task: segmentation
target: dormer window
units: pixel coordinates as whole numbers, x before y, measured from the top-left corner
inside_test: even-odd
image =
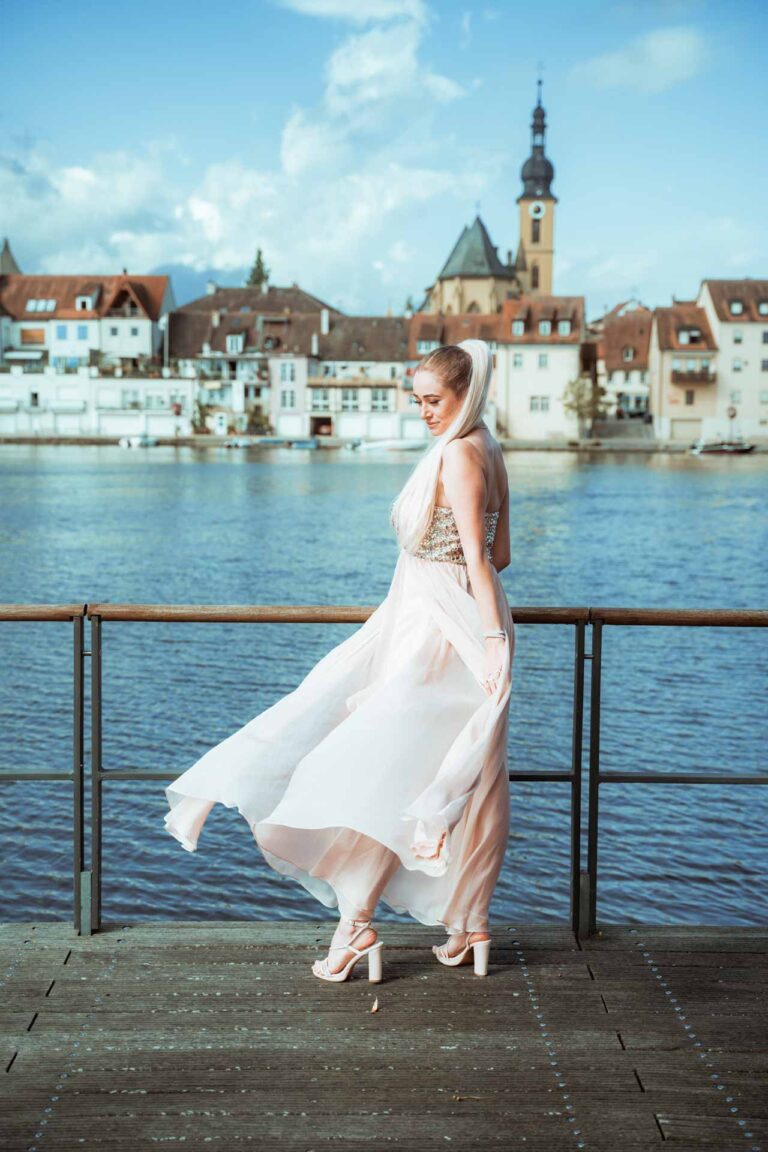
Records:
[[[758,313],[764,316],[768,316],[768,300],[759,300],[758,303]]]
[[[523,336],[525,333],[525,324],[524,320],[513,320],[512,325],[512,336]]]
[[[741,315],[743,312],[743,302],[738,299],[732,299],[729,303],[730,311],[732,315]]]
[[[635,349],[630,346],[624,347],[622,353],[624,362],[630,362],[634,360],[635,356]]]
[[[558,335],[569,335],[571,332],[571,323],[570,319],[562,319],[558,321]]]
[[[244,334],[239,333],[237,334],[228,334],[226,338],[226,349],[228,353],[240,353],[243,351],[244,339]]]
[[[541,319],[539,322],[539,335],[547,335],[551,334],[551,321],[547,319]]]
[[[93,299],[88,295],[78,295],[76,298],[76,310],[80,311],[93,309]]]

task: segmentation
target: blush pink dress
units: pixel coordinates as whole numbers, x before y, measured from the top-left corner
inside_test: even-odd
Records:
[[[296,881],[326,906],[355,917],[378,900],[429,925],[443,924],[448,932],[488,930],[488,908],[503,862],[508,838],[510,805],[507,746],[515,624],[496,568],[492,568],[500,621],[507,632],[499,687],[490,696],[481,685],[485,672],[484,628],[472,590],[452,510],[436,505],[427,533],[415,552],[400,549],[387,597],[355,633],[326,654],[293,691],[206,753],[165,790],[170,808],[164,819],[167,830],[189,851],[195,850],[205,820],[215,802],[237,809],[246,820],[268,865]],[[486,547],[489,557],[499,513],[486,513]]]

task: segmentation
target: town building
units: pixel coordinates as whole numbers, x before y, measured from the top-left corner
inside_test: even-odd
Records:
[[[707,317],[718,350],[716,393],[713,413],[709,413],[702,419],[701,434],[708,436],[740,434],[746,438],[767,436],[768,426],[768,280],[745,279],[731,280],[707,278],[701,281],[697,302]]]
[[[650,389],[649,352],[653,311],[634,299],[621,303],[587,326],[588,338],[594,337],[596,346],[595,383],[605,391],[606,416],[643,419],[648,410]]]
[[[656,308],[653,313],[648,357],[650,386],[649,403],[656,439],[691,442],[706,432],[716,419],[718,410],[717,362],[718,348],[705,310],[694,301],[675,300],[671,306]]]

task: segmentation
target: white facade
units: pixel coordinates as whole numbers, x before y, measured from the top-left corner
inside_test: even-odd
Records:
[[[733,406],[737,412],[733,426],[734,432],[747,438],[756,436],[765,438],[768,433],[768,300],[757,307],[765,310],[757,321],[746,319],[738,311],[739,300],[735,297],[730,307],[735,308],[725,321],[718,317],[706,280],[701,285],[697,302],[706,312],[718,350],[717,357],[717,388],[714,414],[702,422],[702,434],[706,436],[729,435],[728,407]]]
[[[576,438],[578,434],[578,417],[564,409],[562,402],[568,383],[580,376],[580,344],[529,343],[516,345],[498,343],[496,347],[496,399],[499,417],[511,440],[560,440]]]
[[[140,433],[164,436],[189,435],[192,431],[191,421],[196,389],[193,381],[161,375],[157,377],[120,375],[118,370],[112,375],[100,375],[96,369],[82,368],[75,372],[60,373],[50,366],[41,372],[28,372],[18,365],[0,373],[0,435],[66,435],[77,436],[100,435],[117,436]]]

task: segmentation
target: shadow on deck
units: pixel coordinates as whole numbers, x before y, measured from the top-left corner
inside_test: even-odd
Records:
[[[442,930],[383,922],[384,980],[369,984],[364,960],[347,983],[325,983],[310,975],[313,957],[324,954],[334,924],[327,922],[140,923],[79,937],[67,923],[0,925],[0,975],[3,1047],[2,1146],[5,1151],[111,1146],[129,1149],[181,1144],[186,1148],[246,1146],[313,1152],[323,1148],[568,1150],[645,1151],[672,1140],[676,1151],[768,1152],[766,960],[768,929],[716,927],[605,927],[599,937],[580,939],[563,927],[494,925],[488,978],[438,965],[428,946],[445,938]]]

